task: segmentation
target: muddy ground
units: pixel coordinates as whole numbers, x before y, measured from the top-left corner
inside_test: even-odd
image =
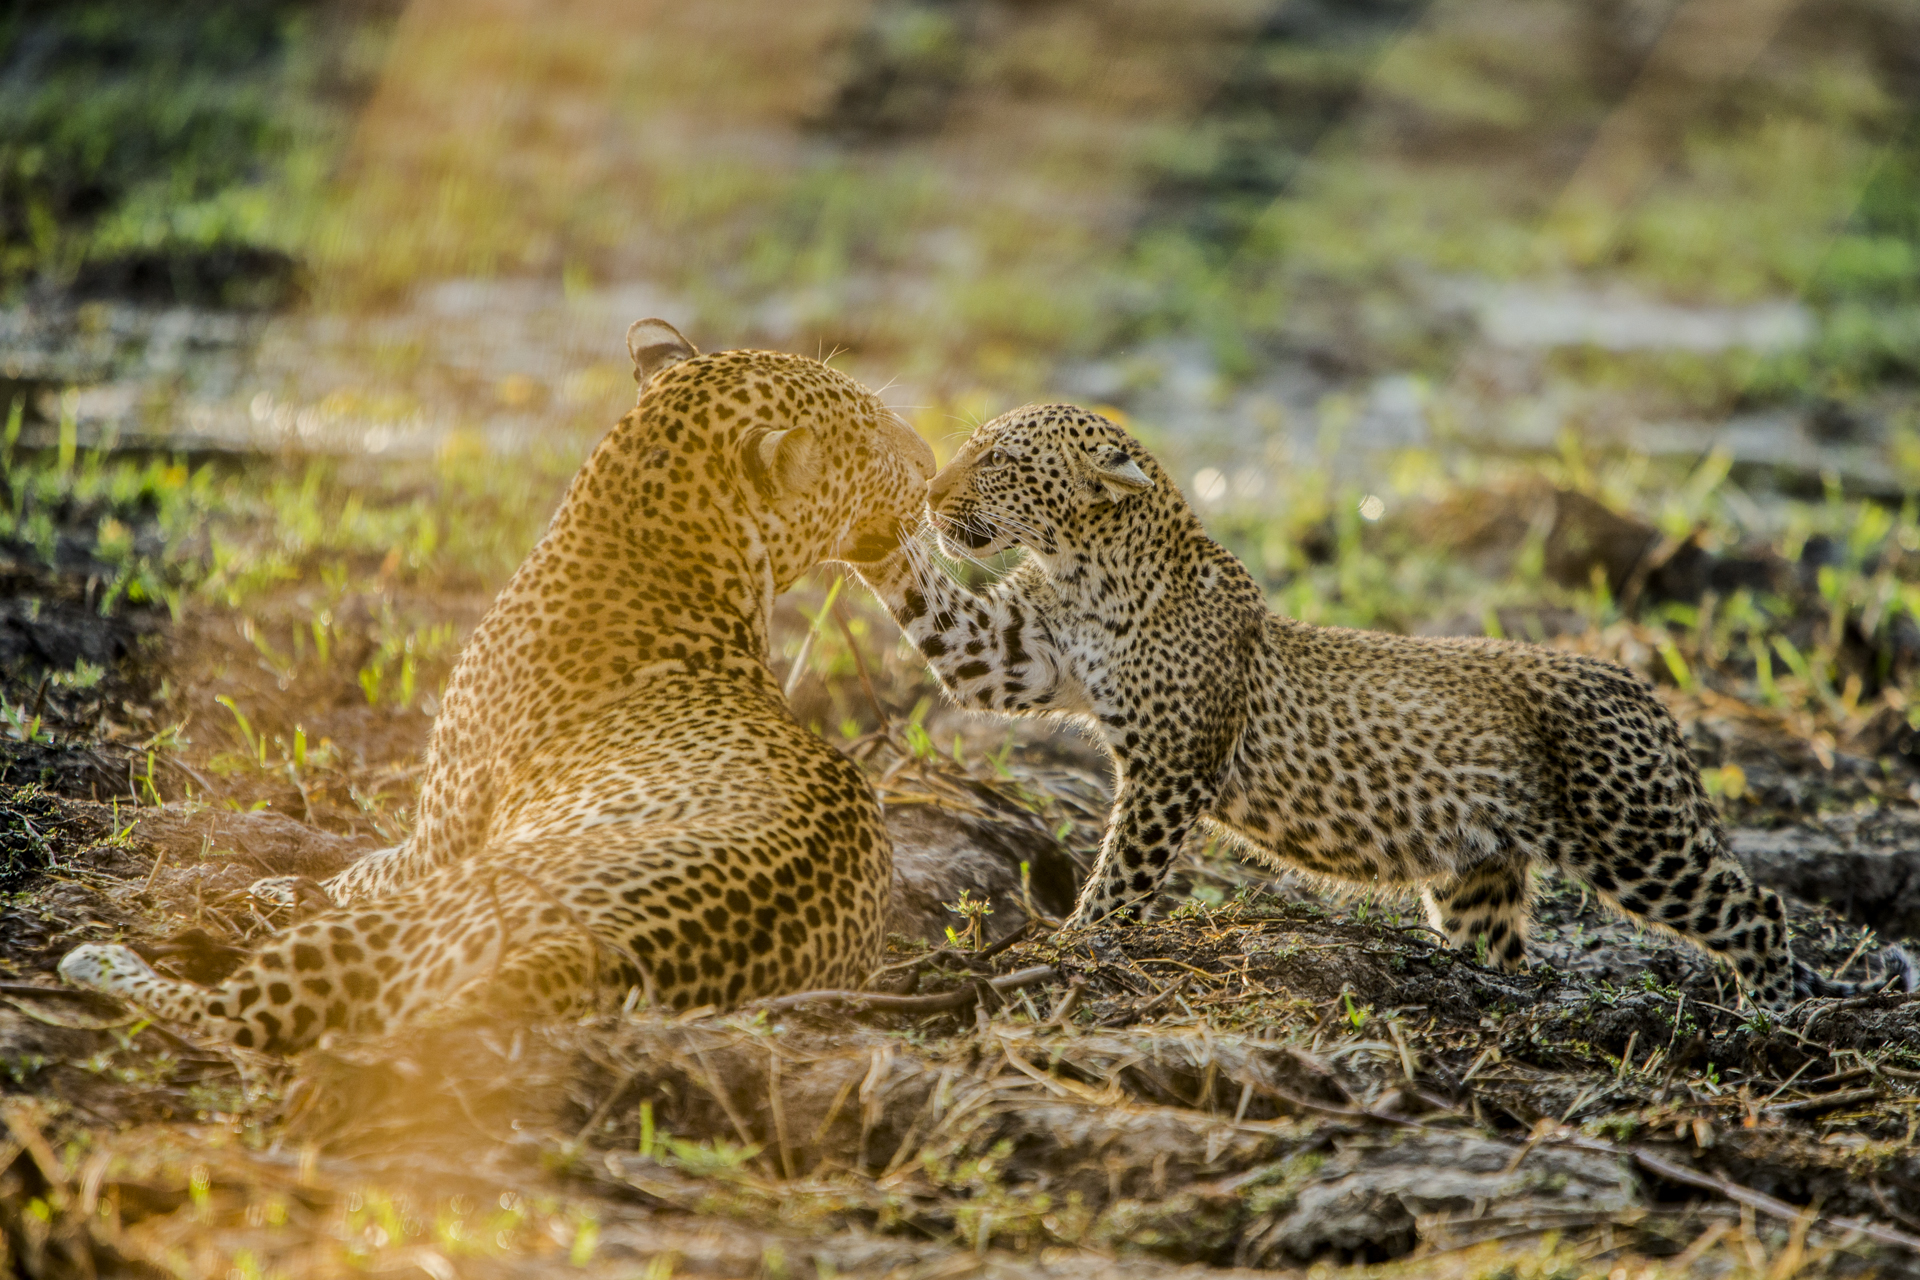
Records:
[[[1099,834],[1106,778],[1100,760],[1072,738],[1025,735],[996,753],[1004,728],[911,711],[926,687],[898,654],[846,677],[803,675],[793,693],[803,717],[869,716],[846,748],[871,771],[899,847],[891,954],[867,1001],[834,998],[672,1018],[635,1007],[564,1025],[435,1027],[373,1043],[340,1039],[288,1062],[193,1042],[54,981],[56,960],[75,943],[119,936],[183,977],[214,981],[275,921],[257,914],[242,890],[261,874],[324,875],[401,832],[430,712],[375,703],[347,681],[365,652],[313,671],[274,663],[304,605],[295,586],[239,617],[207,605],[98,607],[97,511],[67,519],[53,564],[14,548],[1,610],[11,704],[32,705],[44,728],[0,741],[0,1257],[19,1275],[548,1275],[1084,1275],[1380,1264],[1410,1274],[1920,1274],[1920,1001],[1900,994],[1806,1003],[1782,1019],[1744,1015],[1726,978],[1695,952],[1623,925],[1566,883],[1544,882],[1531,973],[1502,975],[1441,947],[1408,902],[1327,895],[1211,848],[1192,853],[1151,924],[1055,933]],[[1843,739],[1703,687],[1669,693],[1705,768],[1744,780],[1727,802],[1734,847],[1761,878],[1793,896],[1796,953],[1823,970],[1860,978],[1885,944],[1920,933],[1920,780],[1906,735],[1868,723]],[[465,630],[485,607],[485,590],[395,586],[342,607],[337,629],[350,646],[395,612]],[[1561,641],[1629,657],[1647,634],[1626,623]],[[332,754],[303,766],[283,751],[295,720]],[[993,905],[976,930],[948,907],[965,891]],[[86,687],[54,678],[83,658],[100,671]],[[416,674],[429,689],[452,646]]]

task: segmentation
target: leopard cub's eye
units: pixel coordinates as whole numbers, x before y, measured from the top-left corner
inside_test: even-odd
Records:
[[[994,448],[987,455],[986,462],[988,466],[996,467],[1004,465],[1009,460],[1009,456],[1005,450],[1000,448]]]

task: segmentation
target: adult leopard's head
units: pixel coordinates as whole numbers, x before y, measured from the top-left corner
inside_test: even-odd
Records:
[[[628,344],[641,388],[636,411],[648,429],[639,438],[641,478],[658,477],[642,493],[658,505],[655,522],[678,527],[677,515],[699,518],[694,509],[722,492],[734,496],[754,518],[779,591],[822,560],[873,561],[897,548],[901,530],[917,524],[935,459],[929,446],[868,389],[816,359],[763,350],[733,350],[702,355],[664,320],[642,320],[629,329]]]
[[[1071,405],[1031,405],[1005,414],[980,427],[929,486],[929,510],[944,545],[953,554],[983,558],[1020,544],[1047,558],[1065,549],[1089,546],[1120,531],[1154,491],[1171,492],[1163,472],[1139,443],[1107,418]]]

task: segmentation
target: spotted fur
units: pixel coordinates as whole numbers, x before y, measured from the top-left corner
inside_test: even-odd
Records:
[[[546,534],[500,595],[459,658],[433,729],[415,831],[404,845],[366,858],[322,886],[333,907],[271,938],[218,989],[160,978],[125,947],[82,947],[62,960],[63,976],[124,997],[156,1016],[260,1048],[293,1051],[333,1027],[374,1032],[446,1007],[565,1012],[638,984],[668,1006],[722,1005],[809,986],[857,985],[877,959],[892,853],[872,792],[854,766],[794,721],[767,663],[772,598],[820,560],[881,557],[898,545],[901,522],[916,520],[934,460],[928,447],[864,388],[818,361],[760,350],[699,355],[667,324],[645,320],[628,335],[643,392],[578,473]]]
[[[1238,838],[1267,861],[1362,885],[1421,885],[1430,921],[1449,941],[1509,970],[1525,963],[1531,869],[1542,862],[1571,874],[1634,919],[1672,931],[1726,960],[1759,1003],[1780,1008],[1800,993],[1851,992],[1793,963],[1781,899],[1756,887],[1727,851],[1719,821],[1673,720],[1645,685],[1617,665],[1543,647],[1489,639],[1426,639],[1306,625],[1268,612],[1261,590],[1237,559],[1211,539],[1157,462],[1113,422],[1069,405],[1019,409],[982,427],[930,486],[930,510],[942,541],[952,554],[981,558],[1021,545],[1026,557],[991,591],[968,592],[913,546],[863,571],[958,703],[1006,714],[1060,714],[1089,726],[1114,760],[1117,791],[1108,831],[1070,925],[1136,912],[1160,889],[1186,837],[1201,821]]]

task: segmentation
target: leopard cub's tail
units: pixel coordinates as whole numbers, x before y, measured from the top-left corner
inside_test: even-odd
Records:
[[[1795,995],[1797,999],[1846,997],[1884,992],[1912,993],[1920,988],[1920,966],[1899,946],[1889,946],[1880,953],[1882,972],[1877,976],[1856,982],[1844,982],[1824,977],[1796,958],[1793,965]]]

